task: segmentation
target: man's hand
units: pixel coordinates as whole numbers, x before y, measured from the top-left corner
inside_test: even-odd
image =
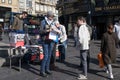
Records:
[[[47,29],[46,32],[48,32],[52,31],[51,27],[50,29]]]
[[[46,30],[46,32],[50,32],[50,30]]]
[[[61,34],[61,31],[59,30],[56,32],[59,34]]]

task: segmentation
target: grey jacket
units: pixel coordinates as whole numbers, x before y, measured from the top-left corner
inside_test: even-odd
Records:
[[[19,15],[18,15],[14,17],[14,21],[12,25],[12,29],[19,30],[23,30],[23,19],[20,19]]]

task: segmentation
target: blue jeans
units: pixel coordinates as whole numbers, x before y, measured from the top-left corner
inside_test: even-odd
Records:
[[[41,72],[44,73],[45,71],[49,71],[50,69],[49,70],[50,61],[52,53],[53,48],[54,46],[54,42],[53,41],[49,43],[43,43],[43,46],[44,58],[41,63]]]

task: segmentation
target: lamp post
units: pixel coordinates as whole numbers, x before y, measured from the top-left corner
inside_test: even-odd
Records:
[[[91,10],[88,11],[88,12],[89,24],[90,26],[92,24],[91,17]]]
[[[63,12],[64,24],[66,29],[67,35],[68,33],[68,24],[66,12],[65,2],[63,5]]]
[[[92,5],[90,0],[88,3],[89,4],[88,17],[88,22],[90,26],[92,23],[92,18],[91,20],[92,15],[91,17],[92,13]]]

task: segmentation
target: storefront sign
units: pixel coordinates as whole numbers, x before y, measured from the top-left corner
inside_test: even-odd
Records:
[[[95,10],[96,11],[109,10],[115,10],[120,9],[120,5],[113,5],[115,6],[110,6],[100,7],[96,7]]]
[[[65,10],[65,14],[71,14],[76,12],[80,10],[78,9],[68,8]]]

